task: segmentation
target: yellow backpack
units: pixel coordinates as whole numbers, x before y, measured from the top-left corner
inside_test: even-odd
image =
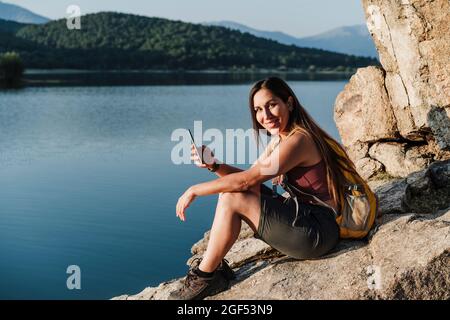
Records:
[[[376,219],[380,216],[379,209],[379,203],[378,198],[365,181],[360,176],[356,177],[350,171],[344,170],[342,172],[348,183],[344,186],[344,191],[340,198],[341,208],[340,213],[337,217],[336,220],[340,228],[340,238],[354,238],[358,239],[366,236],[375,224]],[[341,148],[337,146],[335,142],[327,139],[326,140],[330,147],[340,155],[345,156]]]
[[[340,197],[341,206],[339,212],[313,195],[307,193],[300,190],[289,182],[285,174],[282,178],[282,186],[295,201],[297,208],[297,216],[299,207],[297,198],[293,190],[305,195],[312,197],[316,203],[332,209],[335,214],[336,221],[340,229],[340,238],[350,239],[349,238],[357,239],[364,238],[374,226],[376,218],[379,217],[379,205],[377,196],[370,188],[366,182],[360,176],[356,177],[350,171],[344,170],[342,173],[348,182],[343,187],[343,191]],[[340,155],[345,156],[341,149],[334,141],[327,139],[327,143]],[[347,166],[344,162],[343,167]]]

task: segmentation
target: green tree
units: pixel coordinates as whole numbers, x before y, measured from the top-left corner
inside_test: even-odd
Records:
[[[351,56],[317,49],[289,46],[270,40],[256,37],[250,34],[215,26],[206,26],[159,18],[153,18],[117,13],[104,13],[83,15],[83,29],[78,31],[68,30],[65,19],[53,21],[43,25],[8,25],[3,28],[0,22],[0,51],[17,51],[28,68],[118,69],[169,69],[173,70],[186,69],[196,70],[201,69],[229,69],[235,66],[241,69],[258,68],[269,68],[306,69],[313,64],[317,69],[332,68],[339,66],[356,68],[377,64],[375,59]]]
[[[0,56],[0,80],[6,88],[16,88],[20,86],[22,77],[24,70],[24,66],[20,57],[20,55],[15,52],[7,52]]]

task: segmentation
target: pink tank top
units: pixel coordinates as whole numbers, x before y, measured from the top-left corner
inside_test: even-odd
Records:
[[[313,195],[323,201],[327,201],[332,199],[331,195],[329,194],[326,176],[326,168],[325,163],[322,158],[320,162],[312,166],[306,166],[308,167],[300,166],[295,167],[287,172],[288,181],[293,185],[301,190],[305,192]],[[309,201],[311,197],[308,197],[302,194],[297,194],[298,198],[304,200]]]

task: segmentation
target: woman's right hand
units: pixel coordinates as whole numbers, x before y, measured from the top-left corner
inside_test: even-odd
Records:
[[[193,161],[198,167],[203,168],[208,168],[212,167],[216,160],[214,157],[214,153],[207,147],[203,144],[201,148],[202,149],[198,148],[198,151],[202,150],[201,154],[203,158],[203,163],[202,161],[199,157],[196,151],[196,146],[193,144],[191,144],[191,161]]]
[[[281,185],[282,181],[283,181],[283,177],[280,175],[275,177],[272,180],[272,185]]]

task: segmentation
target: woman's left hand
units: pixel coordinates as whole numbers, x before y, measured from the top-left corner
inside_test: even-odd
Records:
[[[180,218],[180,220],[185,221],[185,211],[190,205],[194,200],[196,198],[196,194],[193,192],[192,187],[187,189],[184,193],[178,200],[176,207],[176,216]]]

